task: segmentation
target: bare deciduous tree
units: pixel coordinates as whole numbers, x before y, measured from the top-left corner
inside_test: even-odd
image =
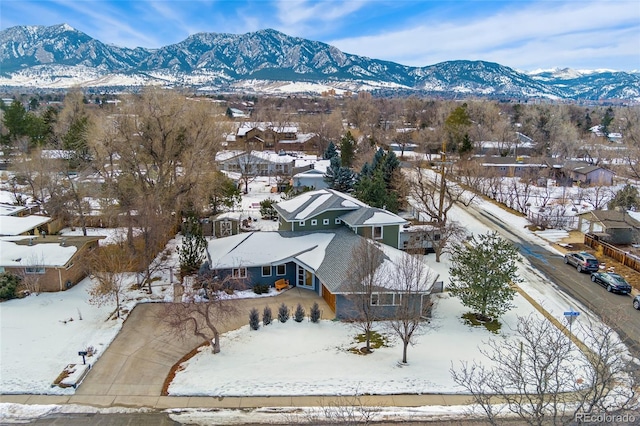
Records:
[[[125,293],[130,286],[128,272],[133,272],[135,265],[135,261],[123,243],[107,246],[94,251],[89,260],[89,271],[95,283],[88,290],[90,297],[90,303],[98,306],[102,306],[107,303],[111,302],[115,302],[116,306],[116,316],[120,319],[120,310],[122,299]]]
[[[221,280],[213,278],[200,283],[201,287],[200,291],[189,289],[183,294],[181,302],[167,303],[160,318],[169,328],[172,333],[180,339],[184,339],[190,334],[200,338],[211,345],[213,354],[220,353],[220,336],[219,325],[238,314],[238,308],[226,291],[244,288],[244,282],[240,279],[230,278]]]
[[[431,275],[430,270],[421,255],[412,255],[405,252],[394,266],[391,279],[394,289],[401,297],[400,302],[396,307],[395,314],[387,323],[392,332],[399,337],[403,344],[402,362],[407,364],[407,349],[410,344],[414,344],[415,340],[426,320],[431,304],[427,294],[434,279]]]
[[[491,362],[490,366],[475,361],[471,363],[463,362],[458,370],[451,366],[450,372],[455,382],[471,395],[474,403],[481,407],[491,424],[500,424],[502,415],[505,410],[518,416],[524,423],[532,425],[563,424],[576,418],[577,413],[598,411],[609,413],[628,413],[638,409],[638,368],[628,356],[625,347],[612,330],[603,325],[586,324],[579,328],[578,334],[586,337],[582,354],[564,331],[545,319],[541,319],[531,316],[519,317],[515,332],[515,338],[492,340],[480,352]]]
[[[376,310],[377,306],[372,303],[372,297],[382,286],[386,277],[386,269],[383,264],[384,255],[374,242],[363,238],[352,250],[350,265],[347,278],[349,283],[349,293],[347,297],[351,304],[351,317],[353,326],[364,334],[366,341],[365,350],[368,354],[371,350],[371,336],[375,322],[378,318]]]
[[[436,262],[440,261],[440,254],[444,251],[446,244],[452,239],[448,238],[460,235],[457,225],[448,223],[448,213],[457,202],[468,207],[473,201],[476,195],[449,179],[449,169],[443,163],[439,174],[433,170],[425,169],[418,163],[407,177],[409,193],[414,202],[413,207],[418,213],[418,220],[431,220],[434,226],[441,230],[440,237],[446,236],[445,241],[435,241],[438,248]]]

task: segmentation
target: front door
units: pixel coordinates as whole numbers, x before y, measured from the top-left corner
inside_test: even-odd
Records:
[[[312,289],[313,287],[313,273],[307,270],[299,265],[297,265],[297,286]]]

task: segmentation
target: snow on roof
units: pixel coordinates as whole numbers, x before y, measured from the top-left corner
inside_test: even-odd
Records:
[[[226,151],[221,151],[217,153],[216,152],[215,160],[218,161],[224,161],[237,156],[243,153],[245,151],[239,150],[224,150]]]
[[[304,220],[310,215],[314,213],[317,208],[318,208],[332,197],[332,193],[320,194],[317,198],[316,198],[303,210],[298,213],[295,217],[296,220]]]
[[[18,206],[11,204],[4,203],[0,203],[0,216],[13,216],[27,209],[25,206]]]
[[[400,250],[384,244],[378,244],[369,240],[372,244],[376,244],[379,249],[381,249],[385,256],[382,266],[385,272],[392,275],[394,270],[400,265],[402,265],[402,257],[411,255]],[[424,289],[427,293],[432,287],[434,282],[439,278],[439,274],[424,261],[425,257],[422,256],[423,261],[427,270],[427,287]],[[398,290],[400,289],[394,288],[395,280],[390,279],[385,281],[384,287],[393,290]]]
[[[303,172],[298,173],[293,176],[295,178],[301,178],[305,177],[310,178],[316,178],[316,177],[320,178],[324,178],[324,176],[325,172],[318,170],[314,169],[310,169]]]
[[[14,241],[0,240],[0,266],[5,267],[26,267],[30,266],[59,267],[66,265],[76,252],[77,248],[71,245],[67,246],[62,246],[57,242],[43,243],[39,242],[33,245],[23,244],[18,244]]]
[[[381,210],[379,211],[375,211],[371,217],[363,222],[363,224],[368,225],[384,224],[395,223],[405,223],[406,221],[398,216],[392,213],[385,211]]]
[[[207,245],[211,261],[210,265],[211,269],[240,267],[251,267],[280,264],[292,259],[296,259],[315,270],[319,267],[324,259],[326,248],[334,237],[334,233],[317,233],[295,236],[291,233],[271,232],[254,232],[210,240]]]
[[[16,236],[29,231],[50,221],[52,218],[38,215],[32,215],[21,217],[11,216],[0,216],[0,236]]]
[[[291,213],[302,207],[308,201],[318,194],[328,194],[329,192],[323,189],[323,190],[312,191],[306,192],[302,194],[295,197],[295,198],[278,203],[278,207],[279,207],[288,212]]]

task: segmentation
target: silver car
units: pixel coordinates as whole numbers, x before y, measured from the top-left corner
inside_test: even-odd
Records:
[[[567,252],[564,257],[564,262],[575,267],[578,272],[597,272],[599,269],[599,262],[596,257],[588,253],[584,252]]]

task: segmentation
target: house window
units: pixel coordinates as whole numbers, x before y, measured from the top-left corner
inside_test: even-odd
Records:
[[[382,226],[374,226],[373,229],[373,238],[376,239],[381,239],[383,235],[383,230]]]
[[[439,234],[434,234],[434,238],[433,236],[434,241],[439,241],[441,239],[441,235]]]
[[[323,219],[323,225],[329,225],[329,221],[330,223],[329,219]]]
[[[269,266],[263,266],[262,269],[262,275],[263,277],[267,277],[272,275],[272,268],[269,264]]]
[[[41,266],[36,266],[32,267],[26,267],[25,269],[25,273],[28,274],[45,274],[45,268]]]
[[[281,276],[286,275],[286,264],[280,264],[282,265],[277,265],[276,274],[277,276]]]
[[[305,226],[306,221],[299,221],[299,226]]]
[[[312,226],[316,226],[317,225],[317,221],[318,220],[315,219],[311,220],[311,224]]]
[[[232,274],[233,278],[246,278],[247,276],[247,272],[246,268],[233,268],[232,270]]]
[[[338,218],[335,219],[335,224],[337,225],[341,224],[341,220]]]
[[[398,293],[375,293],[371,295],[371,306],[393,306],[400,305],[402,300],[402,295]]]
[[[65,269],[68,270],[74,266],[74,263],[72,262],[70,262],[66,267]]]

